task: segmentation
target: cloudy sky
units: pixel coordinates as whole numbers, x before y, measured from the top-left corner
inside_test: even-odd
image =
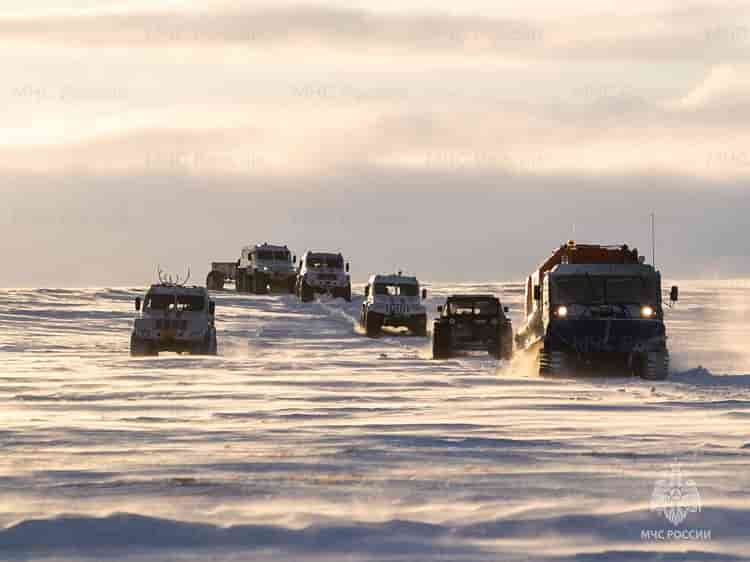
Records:
[[[351,260],[354,277],[400,268],[434,280],[518,279],[562,241],[572,238],[649,247],[649,213],[656,212],[658,229],[657,263],[669,278],[750,276],[750,189],[750,3],[574,0],[565,3],[467,0],[271,2],[226,1],[2,0],[0,4],[0,54],[2,61],[0,163],[0,248],[4,256],[0,286],[138,285],[153,281],[156,264],[204,277],[210,260],[235,260],[242,244],[265,240],[287,243],[300,254],[307,248],[342,250]]]

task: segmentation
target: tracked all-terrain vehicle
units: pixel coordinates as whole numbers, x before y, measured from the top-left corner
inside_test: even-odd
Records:
[[[313,252],[308,250],[303,256],[298,267],[296,289],[296,293],[302,302],[309,302],[313,300],[316,294],[329,294],[336,298],[342,298],[349,302],[351,301],[351,281],[349,273],[350,266],[344,259],[342,253]]]
[[[375,275],[371,276],[365,289],[365,297],[360,316],[360,324],[365,329],[367,336],[374,337],[380,334],[383,326],[396,327],[406,327],[414,334],[420,336],[426,336],[427,319],[426,310],[420,299],[426,299],[426,290],[422,290],[420,296],[420,286],[416,277],[403,275],[400,273],[392,275]]]
[[[516,344],[537,354],[540,375],[561,375],[592,370],[623,368],[646,379],[662,380],[668,377],[669,361],[662,298],[661,275],[652,265],[648,265],[638,251],[627,246],[580,245],[571,241],[559,248],[528,277],[526,284],[525,316],[528,321],[516,336]],[[672,287],[670,301],[678,300],[678,288]]]
[[[433,358],[442,359],[451,357],[456,351],[473,350],[486,351],[497,359],[511,359],[513,352],[513,331],[511,321],[506,315],[507,310],[495,295],[454,295],[449,297],[444,305],[438,307],[439,316],[435,320],[433,326]]]
[[[135,308],[140,314],[135,320],[130,342],[130,352],[132,356],[155,356],[164,351],[208,355],[215,355],[217,351],[217,338],[215,324],[215,302],[210,299],[207,289],[201,287],[187,286],[163,282],[150,287],[142,301],[140,297],[135,299]]]

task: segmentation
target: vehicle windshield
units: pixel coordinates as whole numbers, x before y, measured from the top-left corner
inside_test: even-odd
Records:
[[[153,294],[149,293],[146,297],[145,302],[145,308],[152,310],[168,310],[174,303],[174,296],[166,294]]]
[[[167,311],[194,312],[203,310],[205,305],[205,299],[199,295],[186,295],[152,294],[150,293],[146,295],[145,308],[155,311]]]
[[[405,284],[391,285],[383,283],[374,283],[374,295],[380,295],[397,296],[414,297],[418,296],[419,292],[418,284]]]
[[[457,300],[449,301],[448,306],[448,311],[449,315],[467,315],[490,316],[498,315],[498,305],[497,301],[489,299],[471,300]]]
[[[339,255],[319,254],[308,254],[306,263],[308,267],[315,268],[320,268],[325,267],[330,268],[343,269],[344,265],[343,256]]]
[[[176,309],[179,311],[196,312],[204,310],[205,300],[202,296],[196,295],[177,295],[177,305]]]
[[[256,255],[256,259],[259,261],[284,261],[286,262],[291,261],[291,255],[289,251],[285,250],[257,250]]]
[[[562,304],[642,304],[656,302],[656,287],[653,279],[640,277],[612,277],[590,276],[571,276],[555,278],[556,295],[556,302]]]

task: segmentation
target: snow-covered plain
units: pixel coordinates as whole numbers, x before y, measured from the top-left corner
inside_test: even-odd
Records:
[[[667,383],[651,383],[623,376],[542,380],[533,374],[529,358],[521,354],[508,365],[481,355],[432,362],[429,339],[389,333],[375,340],[365,338],[355,324],[361,299],[300,304],[290,296],[216,295],[220,356],[203,358],[165,354],[158,358],[131,359],[127,353],[136,289],[2,290],[0,317],[0,557],[8,559],[251,560],[750,560],[750,282],[682,282],[680,304],[668,313],[674,372]],[[703,508],[676,528],[649,507],[656,480],[677,461],[699,490]],[[430,311],[450,292],[496,292],[510,306],[517,325],[522,288],[516,283],[430,286]],[[643,529],[710,530],[711,540],[643,540]]]

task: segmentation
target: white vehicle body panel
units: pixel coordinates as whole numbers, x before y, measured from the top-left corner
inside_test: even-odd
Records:
[[[214,328],[214,315],[210,313],[210,299],[205,288],[199,287],[188,287],[169,285],[154,285],[148,291],[142,305],[142,309],[134,324],[134,335],[144,341],[162,342],[166,340],[173,342],[188,344],[192,342],[198,343],[204,340],[206,334]],[[186,297],[202,303],[199,310],[180,309],[180,297]],[[168,307],[162,308],[151,307],[150,303],[154,298],[163,300],[167,300],[172,303]]]
[[[291,277],[296,274],[291,252],[287,246],[275,245],[265,243],[243,247],[241,254],[239,268],[245,269],[252,272],[258,271],[263,273],[271,279],[277,280]],[[265,252],[269,252],[273,254],[277,254],[282,253],[288,257],[282,259],[275,257],[271,259],[260,258]]]
[[[421,300],[418,281],[416,277],[399,275],[372,275],[368,281],[368,290],[364,305],[367,311],[373,311],[386,317],[394,316],[407,318],[426,315],[426,309]],[[375,285],[384,285],[390,287],[412,287],[414,295],[388,294],[376,294]]]
[[[299,277],[309,286],[318,291],[328,291],[334,289],[344,289],[350,285],[350,277],[345,268],[345,262],[341,254],[307,251],[303,256],[300,266]],[[312,254],[319,256],[325,256],[334,259],[341,258],[341,267],[331,267],[322,265],[318,266],[314,266],[308,265],[308,257]]]

